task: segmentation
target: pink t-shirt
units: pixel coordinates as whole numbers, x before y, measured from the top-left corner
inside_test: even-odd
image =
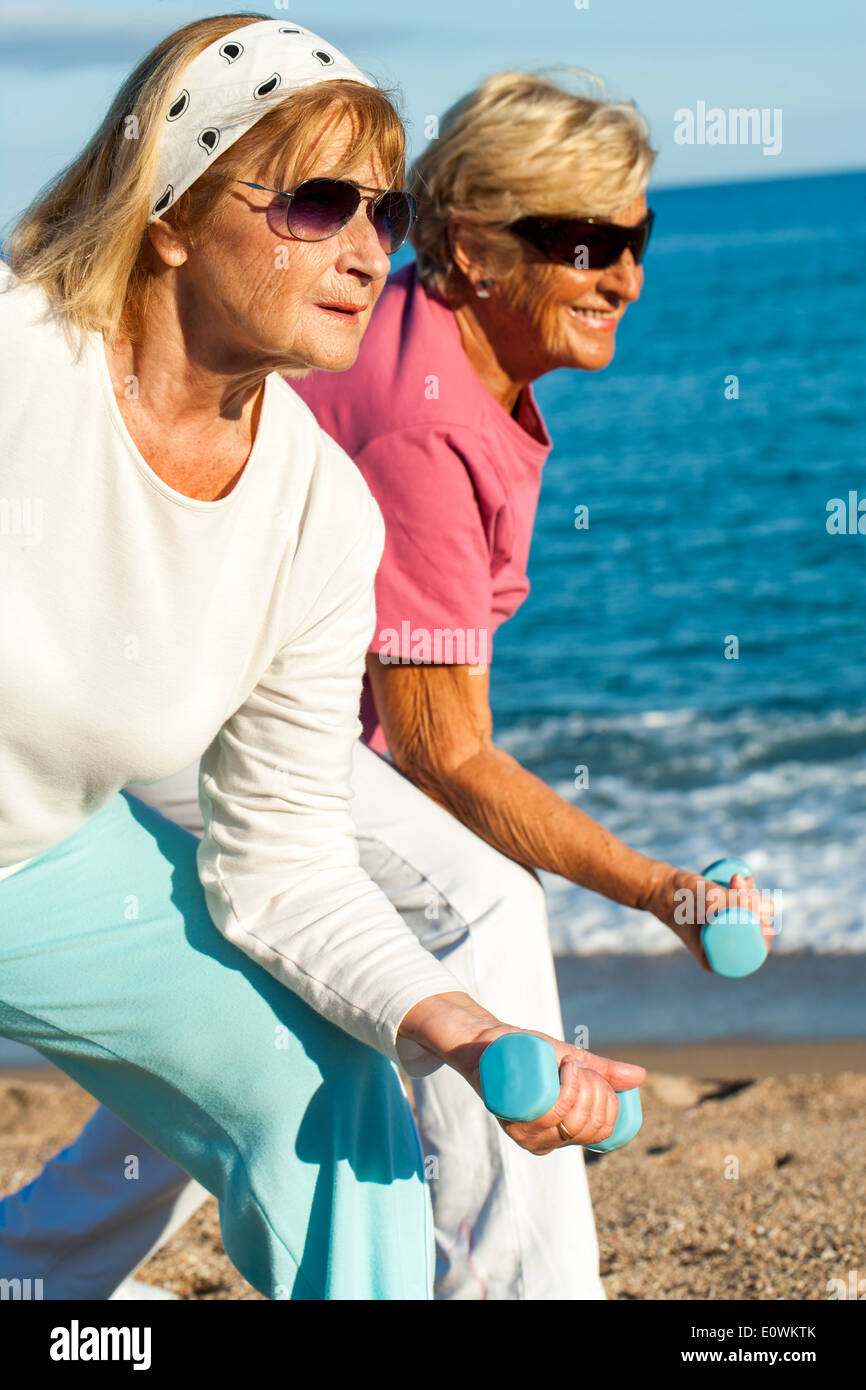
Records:
[[[515,611],[530,590],[526,571],[544,462],[553,446],[529,386],[521,394],[518,420],[510,416],[482,384],[465,353],[455,315],[443,301],[423,289],[413,262],[391,276],[371,317],[356,363],[346,373],[311,372],[307,379],[287,379],[312,409],[319,423],[355,461],[382,510],[386,531],[385,548],[376,583],[377,628],[370,649],[391,662],[483,665],[490,663],[493,631]],[[366,680],[361,712],[365,741],[381,753],[386,747]]]

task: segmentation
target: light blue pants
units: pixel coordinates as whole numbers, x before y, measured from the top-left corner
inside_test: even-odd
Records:
[[[196,870],[197,838],[137,799],[119,794],[72,835],[0,883],[0,1035],[34,1047],[218,1198],[224,1246],[241,1275],[269,1299],[425,1299],[431,1297],[432,1227],[419,1138],[396,1069],[389,1061],[327,1022],[220,935],[211,922]],[[123,1155],[123,1177],[133,1184],[151,1156],[146,1147]]]
[[[446,1066],[413,1082],[414,1103],[431,1200],[436,1250],[435,1298],[442,1300],[602,1300],[597,1243],[582,1150],[572,1144],[539,1159],[515,1145],[456,1070]],[[534,875],[487,844],[361,742],[355,744],[351,814],[357,830],[361,864],[426,948],[450,968],[471,995],[509,1023],[563,1036],[543,887]],[[125,1278],[180,1227],[207,1197],[204,1189],[101,1106],[75,1141],[53,1157],[30,1184],[0,1201],[0,1278],[42,1279],[59,1298],[107,1300]],[[157,783],[128,790],[198,837],[202,833],[197,763]],[[124,1180],[122,1158],[131,1151],[143,1155],[138,1182]]]

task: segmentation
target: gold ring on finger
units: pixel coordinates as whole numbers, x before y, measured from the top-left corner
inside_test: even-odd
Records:
[[[562,1121],[557,1123],[557,1128],[561,1138],[565,1141],[571,1141],[576,1137],[570,1133]]]

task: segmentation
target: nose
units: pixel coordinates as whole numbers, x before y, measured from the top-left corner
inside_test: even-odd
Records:
[[[360,204],[351,220],[340,232],[341,252],[338,264],[341,271],[354,270],[373,280],[387,276],[391,267],[390,258],[381,245],[373,220],[371,200],[365,199]]]
[[[635,263],[631,250],[626,248],[617,262],[603,271],[596,286],[601,291],[607,290],[628,301],[635,301],[640,297],[643,281],[643,268]]]

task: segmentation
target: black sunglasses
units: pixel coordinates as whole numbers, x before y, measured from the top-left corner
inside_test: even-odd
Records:
[[[640,264],[647,248],[655,216],[655,212],[649,209],[643,220],[634,226],[624,226],[592,217],[580,219],[525,217],[510,225],[509,229],[529,242],[550,260],[578,268],[603,269],[615,264],[626,249],[630,250],[636,265]]]
[[[287,200],[286,215],[287,229],[294,238],[308,242],[317,242],[335,236],[351,221],[362,202],[367,202],[367,214],[375,228],[382,248],[389,255],[397,251],[404,243],[417,217],[417,205],[414,196],[405,190],[366,189],[350,181],[319,177],[306,180],[288,192],[241,180],[232,180],[251,188],[278,194]],[[207,171],[219,177],[218,171]]]

